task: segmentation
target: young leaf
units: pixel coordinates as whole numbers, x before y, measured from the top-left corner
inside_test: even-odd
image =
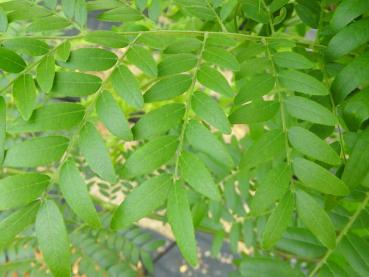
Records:
[[[60,159],[64,153],[70,141],[66,138],[61,136],[47,136],[45,137],[38,137],[27,140],[13,145],[8,149],[6,153],[4,162],[4,166],[11,167],[33,167],[50,164]]]
[[[129,43],[127,36],[123,35],[120,34],[113,31],[101,30],[97,30],[99,31],[94,31],[88,32],[84,38],[86,41],[90,42],[107,47],[117,48],[121,48],[126,47]]]
[[[181,123],[185,112],[185,105],[178,103],[174,103],[163,106],[156,110],[150,112],[144,115],[135,125],[132,130],[135,138],[138,139],[145,139],[160,135],[177,126]]]
[[[13,94],[17,108],[23,119],[27,121],[31,116],[34,109],[36,105],[36,89],[33,78],[30,74],[23,74],[16,79],[13,85]]]
[[[285,231],[292,220],[292,214],[294,207],[294,195],[288,191],[285,196],[281,200],[278,205],[273,211],[268,220],[265,227],[263,235],[262,242],[263,247],[267,249],[274,245],[282,236]]]
[[[181,177],[196,191],[211,199],[216,201],[220,201],[221,197],[218,188],[213,179],[209,171],[204,164],[196,155],[189,152],[182,152],[180,158],[180,167]]]
[[[62,277],[71,275],[71,256],[69,248],[69,241],[67,232],[62,215],[54,201],[48,200],[43,202],[37,214],[35,227],[37,240],[44,259],[48,267],[54,276]]]
[[[4,159],[5,147],[6,129],[7,131],[6,120],[6,105],[5,101],[3,97],[0,97],[0,166],[1,168]]]
[[[142,47],[138,46],[132,46],[128,51],[126,55],[127,55],[127,59],[133,64],[137,66],[140,69],[147,75],[151,77],[156,77],[158,73],[157,66],[155,61],[153,58],[151,52],[146,49]]]
[[[14,73],[18,73],[22,71],[26,66],[26,64],[22,57],[18,55],[18,54],[11,50],[3,47],[0,47],[0,69],[5,70],[3,71]]]
[[[168,200],[167,209],[167,213],[168,221],[172,228],[178,246],[182,254],[188,263],[193,266],[196,266],[198,262],[197,255],[196,243],[192,218],[189,204],[188,202],[186,190],[182,186],[181,184],[177,182],[172,187],[169,193]]]
[[[120,138],[127,140],[132,140],[133,136],[129,126],[129,124],[123,112],[118,104],[113,97],[109,92],[105,91],[98,98],[96,104],[96,111],[99,117],[110,132],[114,135]]]
[[[100,134],[92,123],[87,122],[80,132],[79,146],[81,153],[85,158],[87,163],[91,169],[95,172],[102,178],[112,183],[115,183],[117,177],[107,148]]]
[[[185,53],[181,54],[174,54],[166,56],[159,64],[158,67],[159,76],[163,76],[176,74],[188,71],[195,67],[195,66],[197,62],[197,57],[192,54]]]
[[[281,83],[284,87],[292,91],[300,92],[309,95],[328,95],[329,91],[328,90],[323,83],[311,76],[305,73],[300,72],[295,70],[287,70],[280,72],[278,76]]]
[[[218,47],[206,47],[204,52],[203,55],[203,59],[208,62],[213,64],[218,65],[223,68],[233,70],[231,71],[236,71],[240,70],[240,66],[238,61],[234,55],[222,48]]]
[[[223,110],[219,105],[216,100],[206,94],[202,92],[196,92],[192,97],[191,102],[191,106],[193,110],[198,116],[209,124],[216,128],[222,132],[228,134],[231,132],[230,124]]]
[[[292,116],[296,118],[318,124],[330,126],[334,126],[336,123],[336,119],[332,112],[325,107],[312,100],[299,96],[290,96],[285,100],[287,112]]]
[[[233,90],[226,79],[225,78],[220,72],[213,68],[207,65],[203,65],[198,72],[197,77],[198,80],[201,84],[210,89],[221,94],[226,97],[232,97],[234,94]]]
[[[257,74],[253,76],[241,87],[239,92],[235,98],[235,104],[242,104],[255,99],[259,99],[261,97],[265,95],[272,90],[275,84],[275,78],[270,74],[263,73],[261,74]]]
[[[273,59],[274,63],[280,67],[294,69],[309,69],[313,67],[314,65],[311,61],[304,56],[300,54],[293,52],[278,52],[280,53],[276,53],[273,55]]]
[[[280,106],[278,102],[274,101],[264,101],[260,100],[258,101],[254,101],[249,104],[247,104],[235,109],[229,116],[229,121],[233,124],[238,124],[242,123],[247,124],[255,123],[264,122],[272,118],[278,111]]]
[[[134,152],[130,155],[125,163],[123,168],[120,173],[120,176],[127,179],[143,175],[150,173],[161,166],[166,163],[172,158],[176,151],[178,145],[178,141],[177,137],[171,136],[164,136],[153,139],[147,143],[140,147]]]
[[[59,175],[59,186],[62,192],[64,197],[68,204],[71,208],[77,215],[79,217],[91,226],[96,228],[101,226],[101,223],[92,201],[89,196],[89,192],[87,188],[87,185],[81,175],[77,167],[73,161],[69,160],[63,164],[60,170]]]
[[[115,230],[121,229],[129,226],[136,221],[150,214],[164,204],[167,198],[169,190],[173,185],[172,180],[172,176],[167,174],[163,174],[147,180],[134,189],[120,205],[116,211],[114,212],[111,224],[111,227]]]
[[[18,207],[23,206],[33,201],[39,197],[45,190],[48,185],[49,185],[50,179],[47,175],[36,173],[26,173],[7,177],[0,180],[0,210],[4,210]]]
[[[296,192],[296,196],[297,210],[299,217],[302,221],[307,227],[322,243],[325,247],[332,249],[336,246],[336,236],[335,232],[334,227],[331,220],[328,215],[310,195],[303,191],[299,190]]]
[[[175,75],[166,77],[162,79],[157,82],[147,90],[144,96],[145,103],[149,103],[153,102],[166,100],[171,99],[182,94],[190,88],[192,81],[192,76],[185,74]]]
[[[43,92],[48,93],[49,93],[52,88],[55,75],[55,60],[53,55],[46,55],[40,63],[37,68],[37,75],[36,79],[38,84]]]
[[[135,77],[125,65],[121,65],[115,69],[111,77],[111,81],[114,89],[128,104],[136,108],[143,108],[143,99],[139,85]]]

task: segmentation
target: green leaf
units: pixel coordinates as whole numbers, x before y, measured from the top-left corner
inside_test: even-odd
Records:
[[[37,68],[37,75],[36,79],[39,86],[43,92],[48,93],[49,93],[52,88],[54,80],[55,74],[55,60],[53,55],[46,55],[40,63]]]
[[[226,97],[232,97],[234,94],[233,90],[226,79],[225,78],[220,72],[213,68],[207,65],[202,65],[200,69],[197,74],[197,78],[200,83],[211,90],[217,92]]]
[[[7,127],[6,120],[6,104],[4,98],[0,96],[0,169],[1,167],[4,159],[5,149],[5,143]]]
[[[111,226],[114,230],[121,229],[129,226],[138,220],[152,213],[164,204],[167,199],[169,190],[173,185],[172,180],[172,176],[168,174],[163,174],[147,180],[131,191],[126,198],[120,205],[113,215]]]
[[[332,112],[325,107],[318,103],[309,99],[299,96],[290,96],[285,100],[286,108],[287,112],[292,116],[296,118],[318,124],[330,126],[334,126],[336,123],[336,119]]]
[[[42,106],[34,111],[30,119],[26,121],[20,118],[13,123],[9,125],[7,131],[12,133],[27,132],[37,132],[55,130],[68,130],[78,125],[81,121],[84,115],[84,108],[82,105],[73,103],[53,103]]]
[[[86,41],[100,45],[107,47],[117,48],[121,48],[126,47],[129,43],[127,36],[123,35],[122,35],[113,31],[101,30],[97,30],[99,31],[94,31],[88,32],[84,38]]]
[[[175,183],[169,193],[167,207],[167,213],[168,221],[171,226],[174,235],[178,246],[182,254],[188,263],[193,266],[196,266],[198,262],[197,255],[196,243],[192,218],[190,208],[187,197],[186,191],[180,183]]]
[[[266,211],[270,206],[283,197],[288,189],[292,175],[291,169],[289,165],[282,162],[281,164],[271,169],[265,177],[261,180],[259,185],[257,186],[255,195],[252,199],[251,206],[251,212],[256,215],[260,214]]]
[[[38,209],[40,205],[39,200],[37,202],[24,207],[13,212],[8,216],[1,221],[0,222],[0,230],[1,234],[0,241],[0,250],[2,250],[14,241],[14,238],[28,226],[34,223]]]
[[[147,143],[140,147],[134,152],[130,155],[125,163],[123,168],[120,173],[120,176],[127,179],[143,175],[150,173],[161,166],[167,163],[174,155],[177,149],[178,143],[178,138],[173,136],[164,136],[153,139]]]
[[[305,73],[300,72],[295,70],[286,70],[279,73],[278,76],[281,83],[284,87],[292,91],[300,92],[309,95],[328,95],[329,91],[328,90],[323,83],[311,76]]]
[[[54,82],[52,90],[52,95],[54,96],[63,97],[68,96],[73,97],[86,96],[94,93],[100,88],[101,84],[101,79],[98,77],[93,75],[76,72],[61,72],[56,73]]]
[[[13,38],[15,39],[11,39],[7,40],[3,43],[5,47],[9,48],[13,50],[27,55],[34,56],[40,56],[45,54],[49,52],[49,48],[48,44],[43,41],[32,38]]]
[[[331,19],[330,24],[334,31],[337,31],[344,27],[353,20],[359,16],[365,13],[369,10],[369,2],[365,0],[344,0],[346,1],[341,1],[339,5],[337,7]]]
[[[13,84],[13,94],[16,106],[19,112],[24,120],[28,120],[31,116],[34,109],[36,105],[36,89],[34,81],[31,74],[23,74],[17,78]]]
[[[303,191],[300,190],[296,191],[296,196],[297,210],[299,217],[302,221],[307,227],[318,239],[322,244],[328,248],[333,249],[336,244],[336,236],[335,232],[334,227],[331,220],[328,215],[310,195]]]
[[[132,22],[137,21],[142,19],[143,17],[139,11],[130,7],[121,5],[123,6],[119,7],[105,12],[98,16],[98,20],[102,21],[117,22]]]
[[[143,108],[143,99],[140,88],[138,82],[135,77],[129,69],[125,65],[121,65],[115,69],[111,77],[111,81],[114,89],[128,104],[136,108]]]
[[[135,138],[139,140],[140,139],[146,139],[166,133],[169,130],[181,124],[181,122],[185,113],[185,105],[178,103],[173,103],[161,107],[146,114],[136,123],[132,130]]]
[[[91,169],[95,172],[102,178],[112,183],[115,183],[117,177],[107,148],[105,144],[103,139],[98,131],[92,123],[87,122],[85,126],[81,129],[79,140],[79,146],[81,153],[85,158],[87,163]]]
[[[369,171],[369,162],[368,164],[369,156],[369,150],[368,146],[369,140],[369,130],[368,128],[362,132],[359,136],[355,144],[348,160],[345,167],[342,175],[342,179],[350,188],[354,188],[359,186],[363,182]]]
[[[369,118],[369,96],[368,89],[364,89],[357,93],[351,97],[344,103],[343,108],[343,118],[348,128],[353,131],[357,131],[360,127],[361,129],[365,123]]]
[[[203,20],[207,20],[211,21],[215,19],[215,17],[214,13],[211,9],[206,1],[202,0],[175,0],[176,3],[180,4],[180,6],[184,8],[186,12],[198,18]]]
[[[300,54],[293,52],[281,52],[273,54],[273,59],[274,63],[280,67],[292,69],[309,69],[313,67],[314,65],[311,61],[304,56]]]
[[[30,33],[44,32],[60,30],[64,29],[72,24],[67,20],[59,16],[52,15],[46,17],[40,18],[34,21],[29,25],[27,26],[26,31]]]
[[[84,71],[102,71],[107,70],[115,65],[117,61],[117,56],[113,53],[109,51],[99,48],[81,48],[71,52],[69,59],[65,62],[59,62],[60,66],[71,69],[76,69]]]
[[[216,128],[220,131],[224,133],[229,134],[231,130],[230,124],[223,110],[219,105],[216,100],[206,94],[202,92],[196,92],[192,97],[191,102],[191,106],[193,110],[198,116],[209,124]]]
[[[76,0],[61,0],[62,9],[65,16],[69,18],[73,18],[75,10],[75,4]]]
[[[312,0],[297,0],[297,4],[295,9],[297,14],[303,22],[304,23],[309,26],[313,28],[319,28],[320,17],[321,11],[321,6],[319,2],[320,1]]]
[[[65,62],[66,61],[67,61],[70,55],[71,49],[71,44],[69,40],[68,40],[64,42],[58,47],[57,48],[55,52],[55,55],[57,59]]]
[[[232,159],[230,155],[224,145],[204,126],[195,120],[191,120],[187,126],[185,135],[188,142],[191,145],[197,150],[206,154],[219,164],[222,165],[228,169],[232,168],[234,164]]]
[[[3,71],[14,73],[18,73],[25,69],[26,65],[25,60],[24,62],[23,58],[13,51],[12,50],[1,47],[0,48],[0,69],[5,70]]]
[[[148,89],[144,95],[144,99],[147,104],[153,102],[166,100],[171,99],[182,94],[189,89],[192,83],[192,76],[185,74],[175,75],[166,77],[160,80]]]
[[[241,87],[239,92],[235,98],[235,104],[242,104],[252,100],[259,99],[263,96],[270,92],[274,87],[275,83],[275,78],[270,74],[263,73],[261,74],[257,74],[253,76]]]
[[[195,55],[187,53],[183,53],[179,54],[173,54],[165,56],[165,58],[159,63],[158,68],[159,76],[163,76],[176,74],[188,71],[195,67],[195,66],[197,62],[197,58]]]
[[[235,109],[229,116],[229,121],[233,124],[238,124],[242,123],[247,124],[255,123],[264,122],[270,119],[275,116],[278,111],[280,106],[278,102],[274,101],[264,101],[260,100],[258,101],[254,101],[249,104],[247,104]]]
[[[96,104],[96,111],[99,117],[110,132],[114,135],[120,138],[127,140],[132,140],[133,136],[129,126],[129,124],[123,112],[118,104],[113,97],[109,92],[105,91],[98,97]]]
[[[37,214],[35,227],[37,240],[44,259],[48,267],[54,276],[59,277],[66,277],[71,275],[71,256],[69,248],[69,241],[67,231],[63,219],[63,217],[55,203],[51,200],[43,202]]]
[[[92,201],[89,196],[89,192],[87,186],[78,169],[74,162],[71,159],[63,164],[60,170],[59,175],[59,186],[62,192],[64,197],[68,204],[71,208],[77,215],[79,217],[91,226],[96,228],[101,226],[101,223]]]
[[[77,22],[79,26],[85,26],[87,22],[87,7],[86,0],[75,0],[75,9],[74,14],[75,22]]]
[[[188,37],[184,38],[181,38],[176,40],[167,46],[164,52],[168,54],[189,53],[197,51],[201,48],[202,43],[199,39]]]
[[[221,197],[218,188],[213,179],[209,171],[204,164],[196,155],[189,152],[182,152],[180,158],[180,167],[181,177],[196,191],[211,199],[216,201],[220,201]]]
[[[6,153],[4,162],[4,166],[11,167],[33,167],[50,164],[60,159],[64,153],[68,146],[69,142],[67,138],[60,136],[47,136],[45,137],[38,137],[27,140],[13,145],[8,149]]]
[[[239,71],[240,69],[240,65],[238,61],[235,56],[226,50],[222,48],[218,47],[206,47],[204,52],[203,55],[203,59],[208,62],[213,64],[218,65],[223,68],[232,70],[233,71]]]
[[[287,193],[281,200],[277,207],[273,211],[268,220],[265,227],[263,235],[262,242],[263,247],[267,249],[273,246],[282,236],[284,232],[292,221],[293,211],[295,205],[294,202],[294,195],[288,191]]]
[[[8,20],[6,12],[0,7],[0,32],[6,32],[8,27]]]
[[[50,178],[46,175],[41,174],[37,173],[26,173],[7,177],[0,180],[0,210],[4,210],[8,209],[15,208],[26,205],[35,200],[43,193],[49,184]]]
[[[291,144],[294,148],[303,154],[311,158],[333,165],[338,165],[341,163],[340,158],[337,154],[326,142],[321,139],[316,135],[308,130],[304,128],[298,127],[293,127],[288,130],[288,137]]]
[[[339,32],[330,40],[326,49],[326,53],[329,59],[336,59],[342,56],[347,54],[356,49],[360,46],[368,42],[369,38],[369,19],[364,19],[353,23],[348,26],[344,28]]]
[[[158,73],[158,71],[156,63],[152,56],[152,54],[146,49],[142,47],[138,46],[131,46],[126,55],[129,62],[130,62],[135,65],[140,69],[147,75],[151,77],[156,77]]]
[[[293,160],[293,168],[294,172],[304,185],[308,187],[316,190],[323,193],[339,196],[344,196],[349,194],[349,190],[345,183],[337,177],[327,170],[311,161],[298,157]]]
[[[242,3],[242,10],[246,17],[260,23],[264,23],[264,24],[268,22],[268,13],[263,6],[259,4],[261,3],[257,0],[244,0]]]

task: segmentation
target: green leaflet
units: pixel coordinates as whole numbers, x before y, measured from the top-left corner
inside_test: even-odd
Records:
[[[280,67],[284,68],[299,69],[309,69],[313,67],[314,65],[311,61],[304,56],[300,54],[293,52],[281,52],[273,54],[273,59],[274,63]]]
[[[176,40],[170,44],[165,48],[164,53],[169,54],[188,53],[194,52],[199,50],[201,47],[202,43],[199,39],[193,38],[187,37],[189,38],[181,38]]]
[[[95,93],[99,89],[101,85],[101,79],[98,77],[93,75],[76,72],[65,72],[61,71],[56,73],[54,82],[52,90],[52,96],[63,97],[68,96],[72,97],[85,96]]]
[[[2,32],[6,32],[8,27],[8,20],[6,12],[0,7],[0,33]]]
[[[64,197],[71,208],[77,215],[79,217],[91,226],[96,228],[101,226],[101,223],[92,201],[89,196],[89,192],[87,186],[78,169],[73,160],[69,160],[63,164],[60,170],[59,175],[59,186],[62,192]]]
[[[49,52],[49,48],[48,44],[43,41],[32,38],[15,38],[13,39],[9,39],[4,42],[4,46],[13,50],[19,53],[21,53],[32,56],[40,56],[45,54]]]
[[[283,163],[271,169],[266,176],[262,179],[257,187],[255,195],[252,200],[251,205],[251,212],[256,215],[260,214],[266,211],[270,206],[283,197],[288,189],[292,175],[291,169],[288,164]]]
[[[298,96],[290,96],[285,100],[287,112],[292,116],[296,118],[318,124],[330,126],[334,126],[336,123],[336,119],[332,112],[325,107],[318,103],[304,97]]]
[[[39,86],[43,92],[48,93],[49,93],[52,88],[54,80],[55,74],[55,60],[53,55],[46,55],[40,63],[37,68],[37,75],[36,79]]]
[[[129,226],[136,221],[152,213],[164,204],[167,199],[168,193],[170,189],[173,185],[172,176],[168,174],[163,174],[147,180],[131,191],[131,192],[114,213],[112,218],[111,227],[115,230],[124,228]]]
[[[336,59],[343,55],[347,54],[364,44],[369,40],[369,19],[363,19],[358,21],[357,21],[344,28],[339,32],[330,40],[327,48],[326,49],[327,56],[331,59]]]
[[[34,167],[42,165],[48,165],[54,162],[59,160],[62,156],[67,148],[69,141],[67,138],[60,136],[47,136],[43,137],[38,137],[34,138],[12,145],[6,152],[4,163],[4,166],[9,167]]]
[[[333,249],[336,244],[336,236],[335,232],[334,227],[331,220],[328,215],[310,195],[303,191],[299,190],[296,193],[296,202],[298,215],[304,224],[319,240],[322,244],[328,248]]]
[[[218,65],[223,68],[233,70],[231,71],[236,71],[240,70],[240,65],[238,61],[234,55],[222,48],[218,47],[206,47],[204,52],[203,55],[203,59],[208,62],[213,64]]]
[[[166,77],[162,79],[157,82],[147,90],[144,96],[145,103],[149,103],[159,101],[167,100],[173,98],[182,94],[187,91],[190,87],[192,82],[192,77],[187,74],[180,74]]]
[[[220,131],[227,134],[231,133],[231,127],[229,122],[223,110],[219,105],[216,100],[206,94],[202,92],[198,92],[193,94],[191,101],[191,107],[198,116],[209,124],[216,128]]]
[[[220,201],[221,197],[218,188],[213,179],[209,171],[201,160],[196,155],[189,152],[182,152],[180,158],[180,167],[181,177],[196,191],[202,194],[207,197],[216,201]]]
[[[60,66],[71,69],[76,69],[84,71],[102,71],[107,70],[115,65],[118,57],[113,53],[109,51],[99,48],[81,48],[71,52],[69,59],[65,62],[59,62]]]
[[[79,140],[79,146],[81,153],[85,158],[87,163],[91,169],[95,172],[102,178],[112,183],[115,183],[117,177],[107,148],[105,144],[103,139],[98,131],[92,123],[87,122],[85,126],[81,129]]]
[[[292,91],[300,92],[309,95],[328,95],[329,93],[328,89],[326,88],[324,84],[315,78],[305,73],[300,72],[295,70],[284,70],[286,71],[281,71],[278,75],[279,80],[284,87]]]
[[[145,48],[135,45],[137,46],[134,46],[130,47],[127,53],[127,57],[128,61],[135,65],[140,69],[147,75],[151,77],[156,77],[158,73],[158,71],[156,63],[152,56],[151,52]]]
[[[0,210],[4,210],[8,209],[15,208],[26,205],[35,200],[43,193],[48,185],[49,185],[50,179],[47,175],[36,173],[27,173],[25,174],[20,174],[0,179]]]
[[[159,76],[163,76],[176,74],[188,71],[195,67],[195,66],[197,62],[197,58],[195,55],[186,53],[183,53],[179,54],[173,54],[165,56],[165,58],[159,63],[158,68]]]
[[[359,92],[351,97],[344,103],[343,108],[343,117],[345,122],[349,129],[356,132],[359,128],[364,127],[366,120],[369,119],[369,96],[368,89],[364,89]]]
[[[369,162],[368,164],[369,156],[369,151],[368,147],[369,139],[369,129],[367,128],[360,134],[355,144],[345,167],[342,175],[342,179],[350,188],[354,188],[359,186],[363,181],[368,174],[369,168]]]
[[[1,69],[7,72],[16,73],[21,72],[26,66],[26,64],[22,57],[20,56],[16,53],[9,49],[4,48],[0,46],[0,69]]]
[[[81,121],[85,113],[85,109],[82,105],[73,103],[53,103],[42,106],[34,111],[28,122],[20,118],[13,123],[9,125],[7,131],[12,133],[27,132],[36,132],[54,130],[68,130],[78,125]]]
[[[61,3],[63,12],[67,18],[73,18],[75,11],[75,4],[76,0],[61,0]]]
[[[330,25],[333,29],[333,30],[337,31],[344,27],[354,19],[362,14],[363,14],[369,10],[369,2],[365,0],[344,0],[346,1],[341,1],[341,2],[336,9],[331,19],[330,24]]]
[[[158,137],[152,140],[140,147],[134,152],[130,155],[125,163],[123,168],[120,172],[120,176],[128,179],[143,175],[150,173],[161,166],[170,161],[173,157],[177,149],[178,143],[177,137],[171,136],[161,136],[163,137]]]
[[[96,105],[96,111],[99,117],[110,132],[114,135],[120,138],[127,140],[132,140],[133,136],[129,126],[129,124],[123,112],[118,104],[113,97],[109,92],[105,91],[106,92],[101,93],[97,100]]]
[[[86,25],[87,21],[87,7],[86,0],[75,0],[75,5],[74,18],[77,24],[82,27]]]
[[[293,160],[293,168],[294,172],[304,185],[308,187],[316,190],[323,193],[339,196],[344,196],[349,194],[349,190],[344,182],[334,175],[327,170],[311,161],[298,157]]]
[[[6,121],[6,105],[5,101],[3,97],[0,97],[0,169],[1,167],[4,159],[5,147],[5,142],[7,126]]]
[[[315,28],[319,28],[319,23],[321,7],[319,2],[314,0],[298,0],[298,2],[296,6],[296,12],[297,14],[304,23],[309,26]]]
[[[24,120],[28,120],[31,116],[34,109],[36,105],[36,89],[32,75],[28,74],[23,74],[16,79],[13,85],[13,94],[17,108],[19,112]]]
[[[294,195],[288,191],[285,196],[281,200],[278,205],[273,211],[268,220],[265,227],[262,240],[262,244],[264,248],[269,248],[275,244],[282,236],[284,232],[292,221],[293,211],[295,205],[294,200]]]
[[[135,138],[139,140],[140,139],[147,139],[159,135],[163,134],[169,130],[181,124],[181,122],[185,113],[185,105],[178,103],[173,103],[161,107],[146,114],[136,123],[132,130]]]
[[[102,21],[117,22],[128,22],[137,21],[143,18],[143,17],[140,12],[135,9],[132,8],[127,6],[120,6],[120,7],[107,11],[98,16],[98,20]]]
[[[130,105],[136,108],[143,108],[143,99],[139,85],[135,77],[128,68],[124,65],[120,65],[120,66],[116,68],[111,76],[111,80],[113,87],[118,94]]]
[[[311,158],[333,165],[339,165],[341,162],[340,158],[337,154],[326,142],[321,139],[316,135],[308,130],[304,128],[298,127],[293,127],[288,130],[288,137],[291,144],[294,148],[303,154]]]
[[[258,99],[263,96],[270,92],[273,88],[275,84],[275,78],[270,74],[263,73],[261,74],[257,74],[253,76],[241,87],[239,92],[235,98],[235,103],[238,104],[242,104],[252,100]]]
[[[264,6],[259,5],[259,4],[258,0],[246,0],[244,1],[243,2],[243,13],[244,11],[246,17],[251,19],[260,23],[267,23],[268,21],[268,13],[265,9]]]
[[[200,69],[197,74],[197,80],[203,85],[211,90],[217,92],[226,97],[232,97],[234,94],[233,90],[226,79],[225,78],[220,72],[213,68],[207,65],[202,65]]]
[[[46,17],[40,18],[34,21],[29,25],[27,26],[26,31],[32,33],[43,32],[59,30],[64,29],[72,24],[67,20],[59,16],[52,15]]]
[[[71,256],[69,248],[69,241],[67,231],[64,222],[63,217],[55,203],[48,199],[47,201],[43,202],[37,214],[35,226],[37,240],[44,259],[48,267],[54,276],[59,277],[66,277],[71,275]]]
[[[332,88],[333,96],[336,103],[340,103],[356,88],[360,85],[364,83],[369,77],[369,66],[368,68],[369,60],[369,51],[362,54],[349,63],[339,72],[335,78],[331,88]]]
[[[196,242],[194,234],[194,228],[186,191],[181,184],[177,182],[172,187],[169,193],[167,207],[167,213],[168,221],[171,226],[173,232],[176,239],[177,244],[182,254],[188,263],[193,266],[197,265],[198,261],[197,257]]]
[[[185,135],[187,142],[197,150],[206,154],[213,159],[218,163],[229,169],[233,167],[234,163],[230,155],[224,145],[204,126],[197,121],[191,120],[187,126]]]
[[[34,223],[38,209],[40,205],[39,201],[36,202],[24,207],[13,212],[5,218],[0,221],[0,230],[1,234],[0,241],[0,250],[2,250],[12,243],[17,234],[23,231],[29,225]]]
[[[55,53],[56,59],[63,61],[67,61],[70,55],[71,49],[71,44],[68,40],[64,42],[56,49]]]
[[[274,101],[264,101],[260,100],[258,101],[254,101],[250,103],[237,108],[231,113],[229,117],[229,121],[233,124],[238,124],[242,123],[247,124],[255,123],[264,122],[272,118],[278,111],[280,106],[278,102]]]
[[[98,31],[94,31],[88,32],[86,36],[83,38],[87,41],[90,42],[107,47],[117,48],[121,48],[126,47],[129,43],[127,36],[118,34],[118,33],[111,31],[104,30],[100,30]]]

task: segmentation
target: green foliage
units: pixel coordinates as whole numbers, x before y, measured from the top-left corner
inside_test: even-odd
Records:
[[[231,250],[235,255],[233,276],[368,276],[369,272],[369,126],[369,48],[369,5],[367,0],[156,0],[148,1],[88,0],[0,0],[0,166],[0,275],[7,276],[14,274],[32,276],[69,276],[73,274],[92,276],[132,276],[154,272],[153,256],[162,243],[140,227],[139,221],[145,217],[167,223],[185,260],[193,267],[201,261],[197,255],[196,231],[208,231],[213,237],[212,255],[218,256],[224,239],[229,241]],[[90,28],[90,19],[101,21],[101,31]]]

